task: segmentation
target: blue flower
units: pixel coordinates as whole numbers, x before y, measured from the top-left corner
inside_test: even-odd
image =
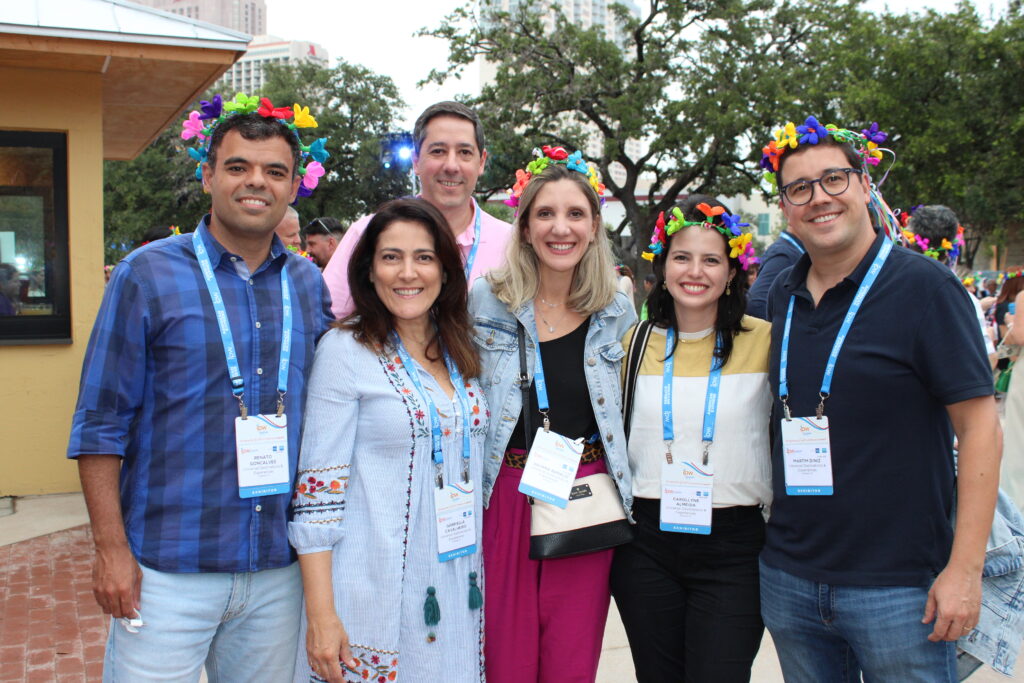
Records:
[[[721,216],[722,222],[730,231],[735,236],[739,236],[742,232],[741,228],[746,227],[750,227],[748,223],[741,222],[741,217],[738,215],[730,214],[726,213]]]
[[[207,161],[208,155],[207,149],[205,147],[199,148],[191,147],[187,149],[188,154],[196,161],[201,164]]]
[[[797,127],[796,130],[800,136],[799,140],[800,144],[817,144],[821,141],[828,135],[828,131],[822,126],[814,116],[809,116],[803,125]]]
[[[583,161],[581,152],[577,150],[567,157],[566,162],[567,168],[575,170],[585,174],[589,173],[589,168],[586,163]]]
[[[204,100],[200,102],[202,112],[199,118],[202,120],[219,118],[222,112],[223,102],[221,95],[217,94],[213,98],[212,102]]]
[[[324,148],[328,138],[319,138],[310,145],[309,152],[315,161],[322,163],[326,161],[330,157],[330,153]]]
[[[865,138],[866,140],[880,144],[884,142],[887,138],[887,133],[879,130],[879,126],[877,122],[873,122],[869,129],[862,129],[861,133]]]

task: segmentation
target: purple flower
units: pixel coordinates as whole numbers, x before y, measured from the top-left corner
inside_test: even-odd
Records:
[[[742,232],[741,228],[750,226],[750,223],[741,222],[741,217],[738,215],[730,214],[726,213],[721,216],[723,224],[727,227],[734,236],[739,236]]]
[[[817,144],[821,141],[828,135],[828,131],[822,126],[814,116],[809,116],[803,125],[797,126],[796,130],[799,135],[799,144]]]
[[[866,140],[880,144],[886,140],[888,136],[886,132],[879,130],[879,126],[877,122],[873,122],[869,129],[862,129],[861,133]]]
[[[200,102],[202,112],[199,118],[202,120],[211,119],[216,119],[221,115],[223,103],[221,95],[217,94],[213,98],[212,102],[204,100]]]

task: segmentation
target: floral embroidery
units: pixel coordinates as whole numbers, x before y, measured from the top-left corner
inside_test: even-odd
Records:
[[[298,483],[293,492],[292,505],[296,514],[306,513],[329,509],[344,510],[346,490],[349,478],[349,464],[307,470],[303,470],[298,473]]]
[[[346,681],[370,681],[374,683],[386,683],[397,680],[398,674],[398,652],[377,649],[354,644],[350,645],[355,663],[355,669],[342,665]],[[311,672],[309,681],[317,683],[325,683],[326,680]]]

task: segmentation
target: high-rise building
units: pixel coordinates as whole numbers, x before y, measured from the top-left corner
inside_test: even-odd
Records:
[[[258,35],[267,33],[266,18],[266,6],[264,0],[134,0],[135,2],[182,16],[229,28],[252,35]]]
[[[306,41],[287,41],[272,35],[259,35],[252,40],[247,51],[219,81],[220,87],[226,92],[259,93],[264,85],[264,66],[268,64],[292,65],[302,62],[313,62],[325,67],[329,66],[329,57],[326,49],[317,44]]]

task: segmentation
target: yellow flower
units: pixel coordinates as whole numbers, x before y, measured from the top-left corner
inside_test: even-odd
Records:
[[[941,248],[945,250],[952,250],[953,246],[951,242],[948,239],[944,238],[943,239],[941,243]]]
[[[654,254],[652,252],[646,251],[641,254],[642,258],[648,261],[649,261],[653,262],[654,258]]]
[[[904,229],[902,232],[905,238],[909,244],[914,244],[916,240],[915,234],[909,230]]]
[[[736,258],[745,252],[748,243],[751,241],[752,237],[751,233],[744,233],[729,240],[729,245],[732,249],[730,254],[730,258]]]
[[[294,125],[297,127],[311,127],[316,128],[318,125],[315,119],[309,113],[309,107],[301,107],[297,104],[293,104],[294,116]]]
[[[777,147],[780,149],[787,147],[795,148],[799,145],[795,124],[792,122],[788,122],[783,129],[776,130],[775,134],[777,142]]]

